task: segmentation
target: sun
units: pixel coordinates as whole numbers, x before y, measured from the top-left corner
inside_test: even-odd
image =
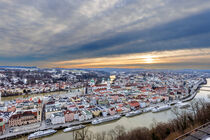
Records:
[[[146,63],[150,63],[148,64],[153,63],[154,63],[154,60],[152,56],[145,56],[144,60],[145,62]]]

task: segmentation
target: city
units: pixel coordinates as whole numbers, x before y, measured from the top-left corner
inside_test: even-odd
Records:
[[[97,124],[118,119],[124,116],[129,117],[149,112],[158,112],[170,109],[175,105],[181,108],[190,105],[183,103],[193,99],[201,85],[206,84],[206,78],[210,73],[188,72],[168,72],[148,71],[114,72],[108,74],[108,72],[81,70],[55,69],[22,68],[16,68],[2,68],[0,73],[1,75],[1,95],[15,96],[14,100],[1,101],[0,111],[1,129],[1,135],[0,138],[11,138],[16,137],[34,132],[38,130],[59,129],[66,128],[69,126],[78,126],[88,124],[88,123]],[[48,92],[62,91],[62,94],[46,95]],[[28,97],[22,98],[17,96],[20,95],[28,95]],[[38,73],[43,76],[37,76],[38,71],[43,71]],[[34,83],[31,81],[39,81]],[[9,78],[13,80],[6,80]],[[29,96],[36,94],[36,96]],[[12,93],[18,93],[17,95]]]
[[[33,139],[42,140],[210,140],[210,6],[210,0],[126,0],[0,0],[0,140],[29,140]]]

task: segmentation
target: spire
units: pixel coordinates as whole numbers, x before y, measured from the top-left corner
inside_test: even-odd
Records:
[[[38,100],[38,104],[41,104],[42,102],[39,98]]]

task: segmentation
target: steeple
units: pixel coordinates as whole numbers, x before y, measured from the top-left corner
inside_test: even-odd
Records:
[[[37,113],[37,121],[40,122],[42,121],[42,108],[43,110],[42,102],[39,98],[38,100],[38,104]]]
[[[94,79],[91,79],[90,84],[90,86],[94,86],[95,84],[95,83]]]
[[[110,90],[111,88],[110,78],[108,78],[107,83],[107,89]]]
[[[105,82],[103,77],[102,80],[102,84],[106,83]]]

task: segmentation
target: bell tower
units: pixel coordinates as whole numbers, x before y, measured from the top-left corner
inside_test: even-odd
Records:
[[[109,78],[108,77],[107,85],[107,89],[110,90],[111,88],[111,83]]]
[[[42,121],[42,108],[43,110],[42,106],[42,102],[39,98],[38,102],[37,115],[37,121],[40,122]]]

